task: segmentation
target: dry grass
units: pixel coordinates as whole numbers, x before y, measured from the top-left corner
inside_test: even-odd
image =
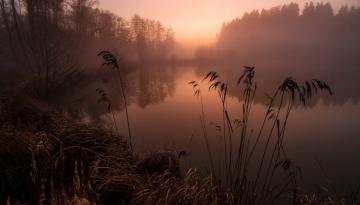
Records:
[[[167,173],[160,174],[156,174],[149,177],[145,187],[136,194],[134,200],[130,203],[135,204],[234,204],[234,200],[232,194],[223,191],[220,187],[213,185],[211,177],[203,177],[195,170],[189,170],[187,174],[181,179],[175,177],[171,174]]]
[[[191,170],[183,178],[179,177],[178,157],[170,153],[156,153],[143,160],[139,160],[132,154],[126,141],[115,133],[98,126],[80,124],[71,119],[67,113],[54,110],[45,104],[29,98],[16,98],[16,100],[5,100],[1,102],[0,151],[0,183],[0,204],[130,204],[222,204],[226,203],[232,204],[231,194],[227,194],[211,183],[211,179],[202,177],[196,170]]]
[[[300,197],[298,204],[305,205],[346,205],[350,204],[353,205],[358,204],[357,202],[349,200],[345,198],[340,197],[340,198],[332,196],[325,197],[321,197],[314,194],[310,194],[312,195],[304,195]]]

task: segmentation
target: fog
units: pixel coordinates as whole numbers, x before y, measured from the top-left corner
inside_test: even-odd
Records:
[[[91,0],[53,1],[39,1],[27,0],[16,2],[12,0],[1,0],[1,25],[0,29],[1,47],[0,63],[1,69],[2,92],[7,94],[22,93],[53,102],[61,102],[83,92],[82,88],[92,85],[94,81],[111,77],[104,74],[99,75],[101,62],[97,55],[101,50],[109,50],[117,56],[126,76],[133,81],[139,80],[141,89],[149,91],[154,88],[148,85],[151,81],[175,83],[176,78],[175,74],[184,65],[191,65],[200,77],[211,71],[218,71],[222,78],[235,82],[242,71],[242,66],[247,65],[255,66],[257,75],[256,82],[263,88],[264,93],[271,94],[284,79],[290,76],[301,81],[314,78],[323,79],[332,87],[334,96],[320,95],[309,104],[314,106],[321,98],[327,104],[336,104],[341,105],[349,101],[356,104],[359,100],[360,94],[356,91],[359,86],[360,46],[360,7],[343,6],[336,12],[329,3],[307,3],[302,10],[298,4],[293,3],[268,9],[255,10],[224,24],[214,43],[196,49],[195,55],[187,45],[183,45],[174,38],[175,34],[171,28],[164,27],[160,22],[135,15],[127,20],[108,11],[98,9],[96,2]],[[239,88],[231,84],[232,89],[228,92],[241,100]],[[260,95],[255,99],[256,103],[267,104],[266,95]],[[142,94],[139,98],[143,107],[147,102],[142,99],[150,95]],[[137,91],[128,90],[129,95]],[[156,101],[165,100],[164,96]],[[77,92],[70,93],[70,89]]]
[[[342,104],[350,99],[354,102],[358,102],[359,96],[357,89],[360,85],[358,81],[360,73],[359,71],[360,63],[359,55],[360,51],[360,7],[342,6],[339,11],[335,13],[330,3],[307,3],[302,11],[298,4],[292,3],[287,5],[275,7],[267,10],[255,10],[224,24],[218,36],[217,42],[213,45],[198,49],[196,55],[202,68],[202,75],[211,69],[221,71],[225,76],[233,76],[241,71],[243,65],[255,66],[257,71],[259,85],[263,87],[270,93],[285,78],[291,76],[301,81],[313,78],[320,78],[327,81],[334,88],[334,96],[325,100],[329,103]]]

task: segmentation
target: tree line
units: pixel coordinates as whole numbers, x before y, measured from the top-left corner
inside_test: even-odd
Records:
[[[94,66],[97,52],[101,50],[109,50],[126,60],[137,62],[146,62],[167,59],[171,57],[175,43],[173,31],[169,28],[163,26],[160,22],[144,18],[137,15],[128,20],[107,11],[99,9],[95,0],[0,0],[0,64],[3,70],[23,71],[22,73],[35,79],[35,83],[42,88],[37,90],[38,94],[46,96],[53,82],[62,75],[74,75],[74,70],[83,67]]]
[[[342,6],[336,13],[330,3],[317,3],[309,2],[301,10],[298,4],[294,3],[276,7],[269,9],[255,10],[231,21],[223,24],[221,31],[219,32],[216,44],[210,48],[199,49],[197,53],[199,58],[203,58],[237,59],[245,63],[249,63],[254,64],[260,61],[268,63],[281,60],[284,62],[291,62],[292,64],[301,63],[305,61],[313,63],[322,63],[331,61],[342,62],[359,62],[355,54],[360,52],[360,7],[351,6]]]

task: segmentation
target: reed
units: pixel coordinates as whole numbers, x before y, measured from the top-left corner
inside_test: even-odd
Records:
[[[132,152],[133,150],[132,136],[131,132],[129,116],[128,109],[126,94],[125,94],[123,78],[121,73],[117,58],[110,52],[108,51],[102,51],[97,55],[102,57],[104,61],[102,65],[105,66],[107,66],[115,70],[118,77],[119,82],[122,96],[124,101],[125,111],[126,118],[128,131],[129,139],[129,144]]]
[[[243,87],[243,100],[241,104],[242,111],[240,120],[232,120],[227,106],[228,82],[220,79],[220,75],[213,71],[206,74],[202,81],[207,81],[209,89],[216,91],[221,103],[224,156],[225,176],[215,176],[219,179],[224,179],[223,185],[232,193],[234,193],[236,204],[266,204],[272,202],[291,190],[293,201],[297,201],[297,179],[301,172],[288,157],[284,145],[286,127],[292,110],[295,103],[299,102],[306,106],[307,101],[319,91],[327,91],[332,96],[331,88],[324,82],[317,79],[313,79],[300,84],[290,77],[285,79],[274,93],[269,99],[268,106],[255,138],[252,138],[248,126],[249,121],[255,96],[258,89],[255,79],[255,67],[249,66],[244,66],[243,74],[237,80],[236,84]],[[274,181],[275,176],[280,175],[281,171],[288,173],[284,179]],[[240,133],[236,136],[233,129],[235,123],[240,126]],[[193,85],[199,86],[195,80],[189,83]],[[248,171],[255,166],[255,174]],[[235,136],[239,144],[233,145]],[[254,158],[255,154],[260,155],[260,159]],[[215,175],[215,171],[211,168],[212,175]],[[266,142],[261,146],[261,141]]]
[[[205,116],[203,98],[201,89],[199,85],[196,81],[192,81],[188,84],[191,85],[194,90],[194,96],[196,96],[200,98],[201,112],[200,117],[200,121],[204,139],[205,141],[206,147],[208,154],[211,172],[211,174],[214,178],[215,177],[214,172],[215,174],[214,161],[213,156],[210,145],[208,137],[206,118]]]

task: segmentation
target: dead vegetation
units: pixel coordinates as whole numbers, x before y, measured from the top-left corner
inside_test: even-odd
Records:
[[[131,153],[127,142],[115,133],[98,126],[81,124],[75,121],[65,112],[58,111],[39,101],[28,98],[5,99],[1,101],[0,134],[1,147],[0,152],[0,180],[1,184],[0,191],[0,204],[137,204],[179,204],[190,203],[194,204],[213,203],[231,203],[231,195],[225,194],[207,178],[203,178],[196,170],[189,171],[183,178],[179,178],[178,157],[171,153],[159,153],[152,155],[145,159],[140,160]]]

